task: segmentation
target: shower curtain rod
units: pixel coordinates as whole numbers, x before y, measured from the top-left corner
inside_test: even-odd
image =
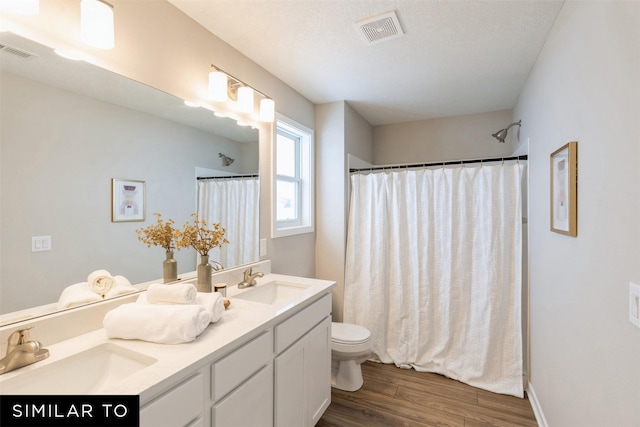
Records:
[[[260,176],[257,174],[250,174],[246,175],[236,175],[224,176],[204,177],[197,177],[197,181],[204,180],[210,180],[225,179],[229,179],[250,178],[257,178]]]
[[[350,173],[365,171],[370,171],[395,169],[418,168],[432,166],[462,165],[466,164],[490,162],[517,160],[527,160],[529,155],[521,155],[519,156],[504,157],[462,160],[455,160],[438,162],[424,163],[378,166],[358,168],[351,168]]]

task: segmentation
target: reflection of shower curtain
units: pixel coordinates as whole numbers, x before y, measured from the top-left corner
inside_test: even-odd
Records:
[[[522,396],[521,267],[521,181],[524,164],[489,165],[352,175],[352,191],[348,230],[344,306],[344,321],[363,325],[371,330],[375,356],[382,362],[441,374],[495,392]]]
[[[217,179],[198,182],[198,213],[199,217],[206,220],[208,224],[219,222],[226,230],[225,236],[230,243],[220,248],[216,248],[210,251],[209,260],[220,262],[225,267],[241,265],[259,260],[259,178],[242,178],[240,179]]]

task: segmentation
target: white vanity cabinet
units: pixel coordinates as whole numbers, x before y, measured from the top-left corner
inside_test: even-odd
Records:
[[[273,335],[270,329],[212,365],[212,387],[214,404],[212,408],[212,426],[219,427],[243,427],[247,426],[258,427],[271,427],[273,423]]]
[[[206,371],[200,370],[190,377],[163,394],[145,406],[140,411],[140,427],[176,426],[174,427],[184,426],[193,427],[203,425],[203,411],[205,398],[209,395],[205,393],[208,377]]]
[[[167,386],[168,390],[160,393],[142,407],[140,413],[140,427],[297,427],[314,426],[330,403],[331,350],[330,345],[331,329],[331,294],[327,292],[314,301],[281,320],[276,317],[272,321],[253,331],[250,336],[222,355],[205,358],[185,370]]]
[[[330,339],[331,335],[331,296],[326,294],[323,298],[275,327],[275,345],[276,349],[275,368],[275,427],[302,427],[315,425],[330,403],[331,387],[330,381],[331,359]]]

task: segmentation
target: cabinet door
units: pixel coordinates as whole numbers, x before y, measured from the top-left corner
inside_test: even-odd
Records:
[[[331,319],[329,316],[308,333],[308,350],[305,355],[308,356],[307,370],[308,374],[308,382],[307,386],[308,394],[308,416],[310,421],[308,425],[312,426],[317,423],[331,402]]]
[[[306,389],[305,384],[306,370],[305,363],[307,348],[306,335],[276,358],[275,363],[275,427],[303,427],[308,425],[306,421]]]
[[[212,425],[215,427],[273,427],[273,365],[269,364],[215,405],[212,411]]]
[[[330,404],[331,388],[331,371],[330,334],[331,320],[328,316],[293,345],[277,357],[275,363],[275,427],[302,427],[315,425]]]

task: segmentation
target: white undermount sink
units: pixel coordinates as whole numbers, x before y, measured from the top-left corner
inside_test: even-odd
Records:
[[[271,305],[276,306],[280,306],[288,304],[298,296],[300,292],[310,287],[308,285],[285,282],[277,280],[262,284],[258,284],[232,297],[235,298]]]
[[[29,366],[36,367],[7,380],[0,382],[0,393],[17,395],[22,394],[62,395],[73,394],[98,394],[106,387],[117,384],[127,377],[155,363],[157,359],[130,350],[111,343],[105,343],[54,362],[37,367],[37,363]]]

